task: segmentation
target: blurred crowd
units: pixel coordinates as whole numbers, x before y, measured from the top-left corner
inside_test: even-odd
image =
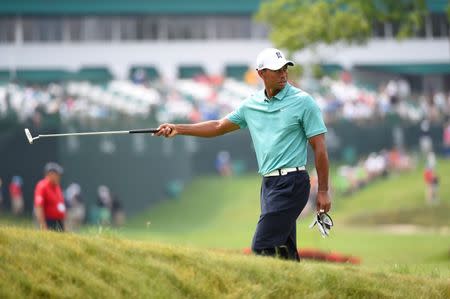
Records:
[[[90,223],[93,224],[119,226],[124,225],[126,218],[122,203],[118,196],[114,193],[105,185],[98,186],[95,203],[91,206],[88,206],[84,198],[81,186],[75,182],[71,182],[63,191],[65,210],[64,226],[66,231],[76,231],[84,224]],[[7,209],[10,209],[11,214],[16,217],[22,217],[26,216],[25,209],[25,200],[33,206],[34,198],[24,198],[23,191],[24,179],[18,175],[14,175],[10,180],[9,184],[5,185],[5,181],[0,178],[0,212],[7,212]]]
[[[355,121],[364,121],[381,119],[389,115],[396,115],[402,119],[414,122],[418,122],[423,119],[427,119],[432,122],[438,122],[446,120],[450,117],[450,93],[438,92],[431,91],[426,93],[413,93],[408,82],[404,79],[390,80],[381,84],[376,88],[363,87],[353,83],[351,77],[348,73],[342,73],[340,80],[333,80],[328,77],[324,77],[320,82],[319,86],[313,94],[322,110],[328,122],[344,119]]]
[[[63,120],[79,119],[84,121],[113,118],[117,116],[141,117],[157,123],[180,120],[191,122],[213,119],[225,115],[237,106],[247,96],[254,93],[256,89],[242,82],[230,79],[201,76],[194,79],[177,80],[169,84],[160,81],[151,83],[139,84],[129,81],[111,81],[103,85],[86,82],[69,82],[65,84],[51,84],[43,86],[8,84],[0,87],[0,118],[13,114],[17,116],[19,122],[31,122],[38,127],[46,116],[57,115]]]
[[[440,179],[436,169],[437,163],[436,153],[431,148],[423,148],[421,152],[417,155],[413,155],[403,150],[396,148],[389,150],[383,150],[379,152],[373,152],[366,157],[362,157],[357,163],[351,164],[341,164],[337,169],[335,175],[331,175],[331,192],[345,197],[363,189],[379,179],[385,179],[392,175],[412,171],[423,164],[424,202],[429,205],[436,205],[439,201],[439,189]],[[318,188],[318,180],[316,171],[313,170],[309,172],[311,186],[309,199],[307,207],[302,213],[303,216],[315,210],[316,199]]]
[[[378,152],[374,152],[366,157],[362,157],[358,162],[353,165],[345,164],[339,166],[335,175],[332,175],[331,182],[332,193],[346,196],[364,188],[380,178],[385,178],[394,173],[406,172],[415,168],[417,163],[416,159],[404,151],[396,149],[386,150]],[[318,189],[318,185],[317,172],[314,170],[310,172],[310,180],[311,186],[310,193],[310,197],[307,208],[303,215],[311,211],[315,210],[315,201]]]
[[[29,120],[38,126],[44,115],[57,114],[64,120],[76,118],[80,119],[94,119],[109,118],[115,115],[120,115],[149,118],[157,123],[181,120],[191,122],[221,118],[238,106],[243,99],[255,92],[262,86],[254,74],[245,76],[244,80],[238,80],[216,76],[198,76],[191,79],[181,79],[166,81],[160,79],[150,80],[115,80],[101,84],[85,82],[69,82],[62,84],[50,84],[42,86],[10,84],[0,85],[0,118],[14,112],[20,122]],[[407,81],[402,79],[385,82],[376,89],[363,87],[353,82],[350,74],[343,72],[339,78],[324,77],[313,85],[303,81],[294,84],[306,90],[314,96],[322,110],[328,123],[344,119],[355,121],[376,120],[391,115],[396,115],[403,119],[418,122],[424,118],[434,122],[450,118],[450,93],[446,94],[442,92],[413,93]]]
[[[335,191],[343,194],[348,195],[366,186],[377,179],[385,177],[393,173],[405,172],[415,168],[418,160],[403,150],[395,149],[383,150],[379,152],[373,152],[366,157],[362,157],[355,165],[341,165],[338,169],[336,178],[333,184]]]

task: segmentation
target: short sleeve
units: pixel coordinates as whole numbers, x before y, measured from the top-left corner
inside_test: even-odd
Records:
[[[307,139],[317,135],[328,132],[325,125],[321,111],[319,107],[312,97],[308,95],[305,99],[305,110],[302,119],[302,123]]]
[[[245,106],[245,102],[243,102],[237,109],[229,113],[226,117],[228,120],[236,124],[241,128],[245,128],[247,127],[247,123],[245,119],[244,112]]]
[[[44,202],[44,189],[42,184],[38,184],[36,187],[34,197],[34,203],[35,207],[42,206]]]

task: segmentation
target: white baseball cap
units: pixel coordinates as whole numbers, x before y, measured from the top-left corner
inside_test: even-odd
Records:
[[[46,173],[50,172],[54,172],[60,175],[62,175],[64,171],[63,170],[63,169],[58,163],[54,162],[49,162],[45,165],[44,172]]]
[[[275,48],[266,48],[259,53],[257,57],[256,63],[257,67],[256,70],[261,70],[265,69],[276,70],[280,69],[287,64],[291,66],[295,66],[293,62],[289,60],[287,60],[281,51]]]

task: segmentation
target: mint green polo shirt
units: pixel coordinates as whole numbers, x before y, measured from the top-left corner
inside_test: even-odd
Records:
[[[307,140],[311,137],[327,132],[320,109],[313,98],[305,92],[287,83],[286,86],[276,95],[269,100],[265,94],[264,89],[244,100],[238,108],[226,116],[227,119],[236,124],[241,128],[248,128],[252,138],[256,154],[260,174],[264,175],[276,169],[301,166],[305,166],[307,161]]]

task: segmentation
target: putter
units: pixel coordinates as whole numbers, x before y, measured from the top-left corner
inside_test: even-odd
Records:
[[[119,134],[126,134],[147,133],[154,133],[158,132],[158,129],[150,128],[152,129],[142,129],[118,131],[114,131],[92,132],[71,133],[59,134],[44,134],[33,137],[30,132],[29,128],[25,128],[25,134],[29,143],[32,144],[36,140],[42,138],[56,137],[75,136],[81,136],[98,135]]]

